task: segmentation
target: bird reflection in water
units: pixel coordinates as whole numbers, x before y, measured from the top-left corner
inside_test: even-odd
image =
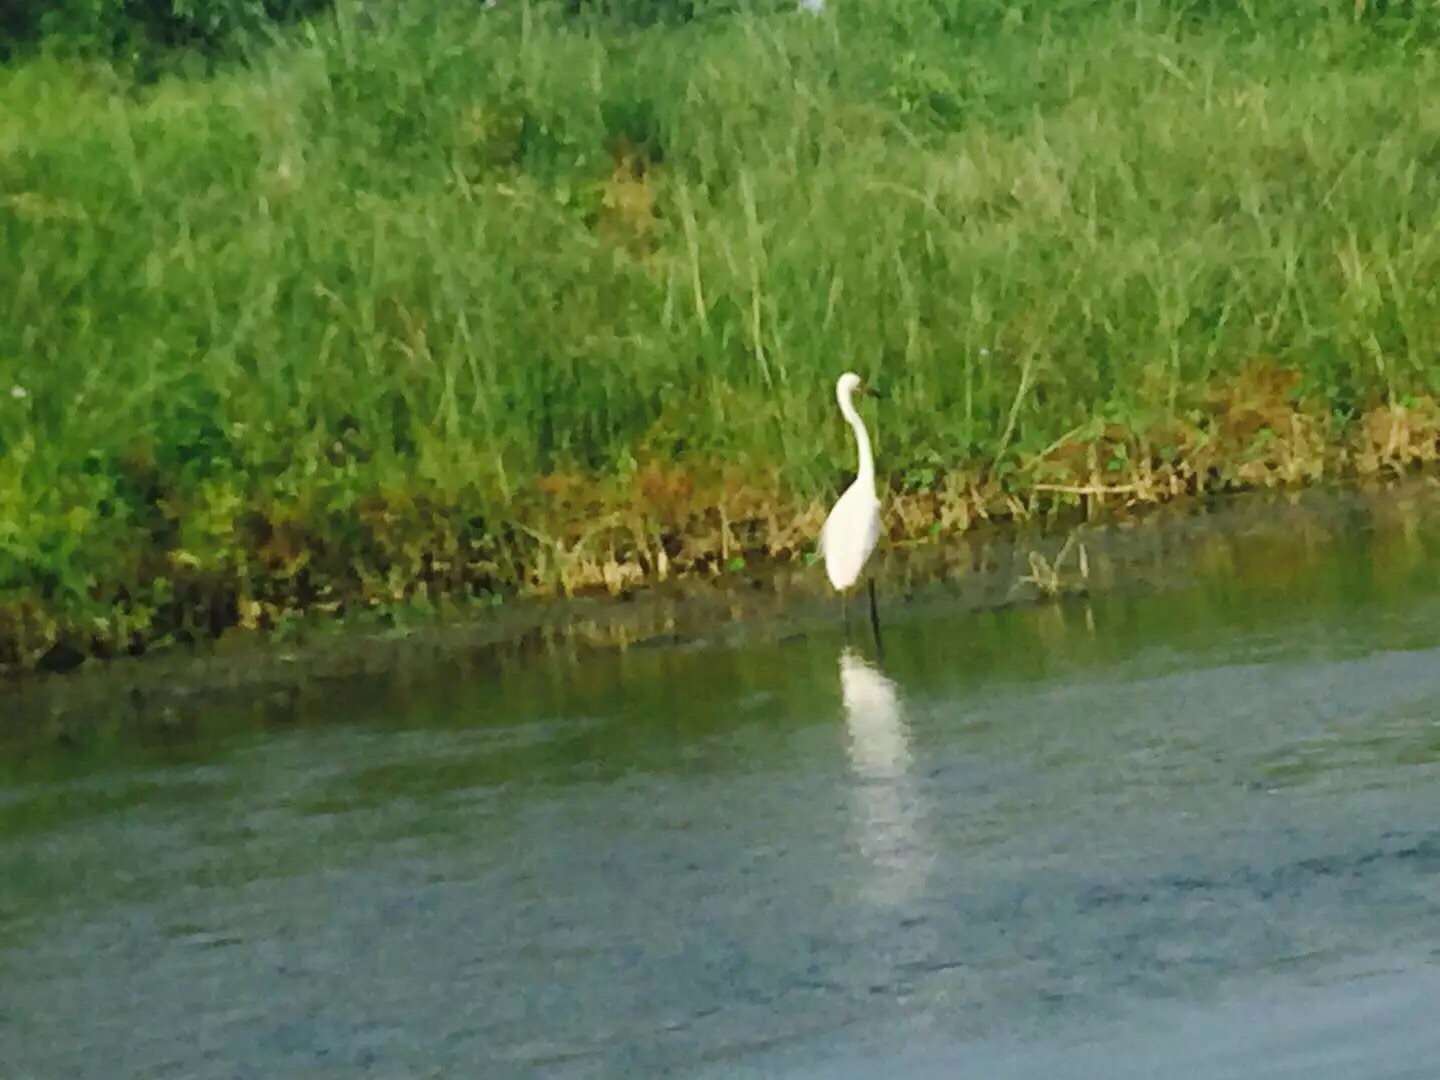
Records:
[[[917,896],[923,888],[934,855],[924,834],[923,797],[914,784],[909,733],[896,683],[847,646],[840,655],[840,679],[847,729],[847,756],[856,781],[852,787],[853,816],[860,852],[874,870],[863,889],[869,900],[886,905],[900,904]]]

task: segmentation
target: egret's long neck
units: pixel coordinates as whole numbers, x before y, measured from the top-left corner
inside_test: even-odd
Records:
[[[858,459],[858,469],[856,482],[873,491],[875,483],[873,455],[866,427],[855,408],[851,397],[847,393],[839,402],[842,414],[854,433],[857,445]]]

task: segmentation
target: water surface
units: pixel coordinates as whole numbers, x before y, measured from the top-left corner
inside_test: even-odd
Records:
[[[976,612],[924,596],[888,606],[884,653],[829,618],[665,645],[333,686],[324,704],[277,715],[241,700],[186,716],[127,702],[55,740],[40,725],[0,742],[0,1075],[7,1077],[536,1076],[1416,1077],[1432,1075],[1440,1038],[1429,1018],[1440,987],[1440,555],[1428,518],[1370,513],[1313,535],[1292,528],[1217,537],[1183,586]]]

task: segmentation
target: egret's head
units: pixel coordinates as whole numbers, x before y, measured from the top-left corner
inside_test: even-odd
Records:
[[[860,376],[852,372],[846,372],[838,379],[836,387],[836,398],[842,403],[856,394],[874,396],[879,397],[878,393],[864,383]]]

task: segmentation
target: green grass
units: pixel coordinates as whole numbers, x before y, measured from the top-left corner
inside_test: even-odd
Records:
[[[1423,406],[1440,387],[1440,71],[1434,13],[1341,3],[1223,3],[833,0],[831,15],[738,14],[640,30],[570,22],[548,7],[503,0],[501,8],[410,2],[364,18],[347,4],[216,74],[136,84],[103,63],[35,57],[0,71],[0,663],[21,666],[273,621],[288,612],[566,585],[565,560],[632,565],[653,576],[662,546],[681,565],[729,558],[730,521],[755,520],[740,548],[797,551],[793,526],[846,477],[853,455],[830,394],[838,372],[853,367],[890,391],[875,425],[882,478],[897,493],[961,486],[1027,497],[1039,477],[1084,478],[1070,466],[1037,469],[1067,445],[1102,446],[1106,476],[1195,455],[1216,440],[1214,394],[1260,362],[1295,374],[1282,393],[1337,448],[1377,406]],[[1226,444],[1237,461],[1280,436],[1266,414],[1251,442]],[[1205,465],[1211,485],[1233,478],[1225,455]]]

